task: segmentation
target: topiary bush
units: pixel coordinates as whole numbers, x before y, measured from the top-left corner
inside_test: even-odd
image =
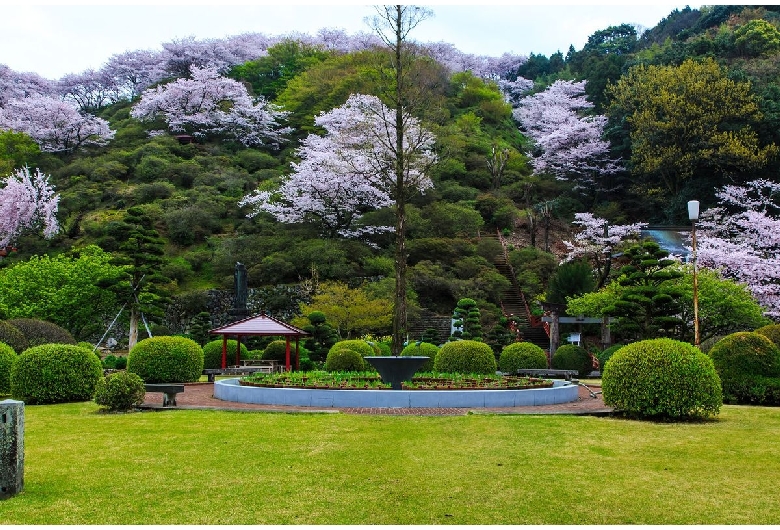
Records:
[[[765,335],[757,332],[739,332],[726,336],[710,348],[709,354],[720,377],[723,391],[723,398],[725,403],[759,404],[776,404],[773,397],[777,393],[771,388],[776,387],[780,388],[780,348]]]
[[[722,404],[721,383],[711,358],[690,344],[665,338],[637,342],[622,347],[612,355],[602,374],[602,391],[605,404],[632,416],[654,418],[703,418],[717,414]]]
[[[11,393],[14,398],[29,404],[42,404],[87,401],[92,400],[97,383],[104,376],[100,360],[89,350],[75,345],[55,344],[45,344],[29,348],[19,356],[13,364],[10,377]]]
[[[614,353],[624,346],[621,344],[615,344],[599,353],[597,356],[599,363],[599,370],[603,372],[604,367],[606,366],[607,362],[614,354]]]
[[[103,409],[113,412],[122,412],[131,410],[144,402],[145,394],[145,388],[143,380],[136,374],[124,371],[120,371],[109,375],[98,381],[95,393],[95,402]]]
[[[546,353],[541,347],[529,342],[516,342],[503,348],[499,360],[499,368],[503,373],[515,374],[518,369],[544,369],[548,368],[548,359]]]
[[[497,367],[495,356],[489,345],[481,342],[469,340],[463,340],[449,342],[443,345],[436,355],[434,362],[434,370],[438,372],[460,373],[467,374],[495,374]]]
[[[204,369],[218,369],[222,367],[222,361],[223,339],[218,339],[207,343],[203,347],[204,364],[203,365]],[[227,340],[227,366],[235,365],[236,348],[238,344],[238,340]],[[249,351],[245,345],[241,342],[240,351],[240,359],[250,359]]]
[[[764,335],[776,345],[780,348],[780,324],[771,324],[757,329],[753,332]]]
[[[18,354],[27,349],[28,343],[22,332],[7,321],[0,321],[0,341],[8,345]]]
[[[21,331],[28,343],[28,347],[31,347],[43,344],[62,344],[77,345],[77,342],[68,330],[56,324],[39,319],[21,318],[8,320],[9,323]]]
[[[418,370],[418,372],[429,372],[434,370],[434,363],[436,355],[439,351],[439,347],[433,344],[425,342],[410,342],[401,352],[400,356],[428,356],[429,358]]]
[[[327,372],[344,371],[362,371],[366,370],[365,362],[359,352],[354,349],[346,348],[338,348],[334,346],[329,351],[327,355],[324,368]]]
[[[130,352],[128,358],[127,370],[138,375],[147,383],[178,383],[198,381],[202,373],[204,360],[202,348],[194,341],[187,338],[175,336],[161,336],[148,338],[138,342]]]
[[[115,369],[120,370],[125,370],[127,366],[127,357],[123,356],[119,356],[117,357],[116,358],[115,365]]]
[[[357,352],[361,357],[361,359],[367,356],[376,356],[377,354],[376,350],[364,340],[358,339],[351,339],[349,340],[343,340],[336,343],[331,347],[328,353],[333,350],[342,349],[346,348]],[[362,361],[363,365],[362,370],[368,370],[372,369],[366,361]]]
[[[261,358],[265,360],[273,360],[277,361],[283,365],[286,363],[286,340],[275,340],[268,344],[262,354]],[[304,358],[309,358],[310,353],[303,345],[299,343],[298,347],[299,363],[302,363]],[[290,362],[294,370],[295,364],[296,350],[295,341],[290,341]],[[303,370],[302,366],[300,369]]]
[[[551,363],[553,369],[568,370],[576,370],[579,377],[587,377],[593,370],[593,363],[591,357],[585,349],[579,346],[571,344],[567,344],[559,347],[555,352],[552,358]]]
[[[12,365],[17,358],[17,354],[12,347],[0,341],[0,395],[6,394],[10,394],[10,377]]]

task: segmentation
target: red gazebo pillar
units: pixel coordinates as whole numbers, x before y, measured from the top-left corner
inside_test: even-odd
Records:
[[[227,337],[228,336],[224,335],[223,336],[222,361],[221,364],[222,365],[222,369],[226,369],[227,349]]]

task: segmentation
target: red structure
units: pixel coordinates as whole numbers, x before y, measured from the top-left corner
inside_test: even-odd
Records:
[[[261,315],[241,320],[209,331],[210,334],[223,336],[222,365],[223,369],[227,367],[227,343],[229,335],[235,337],[237,341],[236,358],[236,365],[240,365],[240,356],[241,338],[248,336],[280,336],[285,338],[286,344],[285,367],[286,371],[291,371],[291,338],[295,338],[295,369],[299,369],[299,338],[310,335],[304,331],[267,315]]]

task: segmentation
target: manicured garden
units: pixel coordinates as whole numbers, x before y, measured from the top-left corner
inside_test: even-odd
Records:
[[[780,475],[780,408],[724,406],[717,420],[703,422],[659,423],[597,417],[468,415],[456,417],[378,416],[246,413],[184,410],[125,414],[101,414],[94,403],[26,406],[26,452],[24,492],[0,504],[0,524],[773,524],[780,512],[780,498],[776,494],[776,477]]]

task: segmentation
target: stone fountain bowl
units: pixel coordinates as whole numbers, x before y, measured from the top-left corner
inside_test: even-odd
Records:
[[[368,356],[363,358],[376,369],[384,383],[390,384],[393,390],[402,390],[402,382],[411,380],[415,373],[425,362],[429,360],[429,356]]]

